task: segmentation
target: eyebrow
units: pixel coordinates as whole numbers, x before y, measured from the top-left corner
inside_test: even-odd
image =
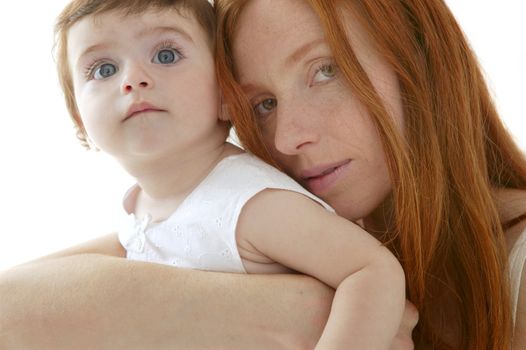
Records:
[[[137,38],[141,38],[145,36],[157,33],[161,34],[164,33],[169,33],[178,34],[182,36],[187,40],[193,42],[195,42],[194,41],[190,34],[189,34],[183,29],[177,26],[162,26],[158,27],[153,27],[147,28],[143,30],[137,34]]]
[[[323,38],[319,38],[308,42],[298,48],[285,58],[283,65],[286,68],[298,62],[310,52],[317,47],[323,44],[327,41]],[[256,86],[252,84],[241,84],[241,88],[246,92],[256,88]],[[243,77],[241,76],[237,76],[237,72],[236,74],[237,78],[236,79],[241,82]]]
[[[284,66],[289,66],[299,61],[311,51],[318,46],[326,42],[324,38],[318,38],[318,39],[308,42],[298,48],[289,55],[285,60]]]
[[[136,38],[141,38],[150,35],[158,33],[158,34],[169,33],[178,34],[185,38],[185,39],[189,41],[194,42],[192,38],[186,31],[179,27],[175,26],[163,26],[159,27],[153,27],[147,28],[143,30],[136,35]],[[85,49],[79,56],[78,62],[82,61],[82,58],[91,53],[100,50],[106,49],[113,46],[113,45],[107,43],[98,44],[92,45]]]

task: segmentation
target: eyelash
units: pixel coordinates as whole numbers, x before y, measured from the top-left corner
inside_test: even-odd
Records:
[[[332,77],[326,76],[328,79],[320,83],[322,84],[326,83],[334,79],[338,73],[338,67],[336,63],[332,60],[328,60],[330,61],[325,61],[318,63],[312,75],[313,79],[317,76],[317,74],[321,72],[325,69],[328,68],[332,68],[335,70]],[[313,84],[311,83],[311,85],[315,85]]]
[[[96,59],[87,64],[85,69],[84,70],[84,75],[86,80],[91,80],[93,79],[93,75],[96,69],[103,64],[108,62],[112,60],[110,60],[105,58],[101,59]]]
[[[180,59],[184,59],[185,57],[184,52],[183,54],[183,49],[174,42],[175,41],[170,40],[166,40],[157,45],[154,50],[154,54],[155,54],[162,50],[167,49],[171,49],[175,51],[180,57]]]
[[[101,58],[103,59],[97,58],[99,59],[95,59],[88,64],[84,70],[84,76],[86,80],[93,80],[93,75],[96,69],[105,63],[111,62],[111,59]],[[155,54],[162,50],[167,49],[171,49],[175,51],[180,57],[180,59],[184,59],[185,57],[184,53],[182,48],[178,46],[175,42],[170,40],[166,40],[157,45],[154,50],[154,54]]]

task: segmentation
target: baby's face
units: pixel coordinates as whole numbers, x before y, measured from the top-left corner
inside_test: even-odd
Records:
[[[185,11],[181,14],[175,10],[149,11],[136,15],[123,16],[117,12],[110,12],[95,16],[86,17],[73,25],[68,34],[68,61],[72,75],[77,105],[87,133],[96,146],[121,160],[129,161],[137,157],[185,154],[187,150],[205,145],[218,131],[219,94],[214,69],[214,59],[204,31],[193,17]]]

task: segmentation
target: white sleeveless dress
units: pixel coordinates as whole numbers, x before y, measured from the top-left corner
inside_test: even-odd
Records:
[[[237,247],[235,230],[241,210],[250,198],[267,188],[287,190],[300,193],[319,203],[329,211],[333,211],[331,207],[309,192],[288,176],[252,155],[245,153],[224,158],[192,192],[181,204],[173,214],[162,222],[151,223],[148,215],[143,218],[136,218],[134,214],[125,211],[119,233],[119,240],[127,252],[128,259],[166,264],[178,267],[214,271],[246,273]],[[135,207],[134,203],[130,204],[139,188],[136,184],[125,196],[124,207]]]

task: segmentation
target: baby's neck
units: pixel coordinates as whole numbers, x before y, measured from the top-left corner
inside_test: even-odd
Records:
[[[159,221],[164,219],[174,212],[182,202],[206,177],[222,159],[233,154],[243,153],[240,149],[230,144],[226,143],[220,147],[194,154],[154,163],[135,172],[134,175],[141,189],[137,196],[133,212],[139,217],[141,217],[147,214],[151,215],[153,221]]]

